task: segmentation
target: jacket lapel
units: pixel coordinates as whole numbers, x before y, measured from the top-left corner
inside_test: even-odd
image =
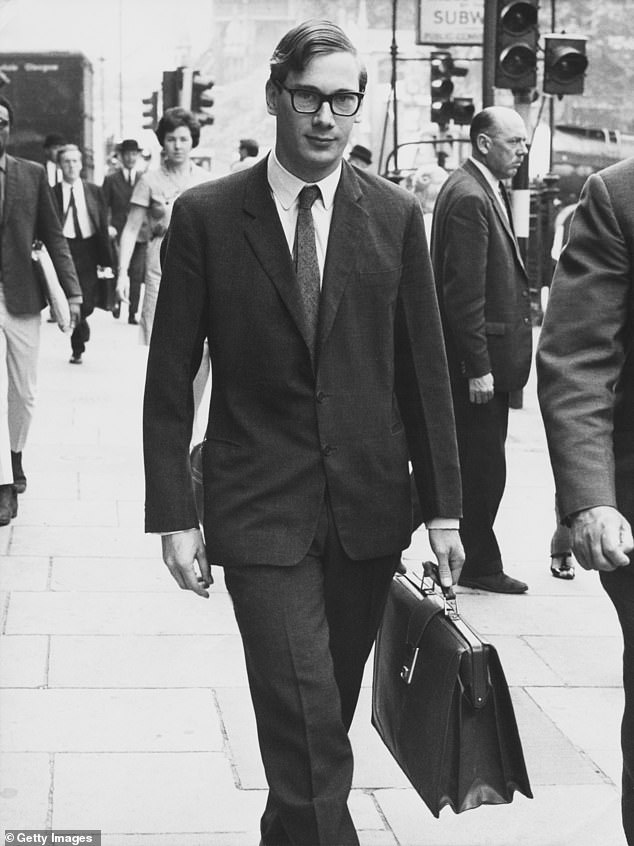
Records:
[[[309,340],[306,330],[304,312],[288,246],[267,179],[267,166],[265,158],[249,170],[244,203],[244,210],[247,217],[245,225],[245,235],[262,268],[276,288],[308,346]]]
[[[363,195],[358,181],[351,166],[344,162],[340,181],[335,197],[333,213],[330,227],[320,303],[317,343],[318,349],[325,343],[332,328],[345,288],[356,270],[358,254],[364,239],[360,236],[366,225],[367,212],[363,205]]]
[[[5,192],[3,218],[5,221],[9,220],[12,206],[15,199],[18,195],[18,162],[11,156],[7,155],[6,160]]]
[[[463,166],[479,183],[483,188],[491,200],[494,209],[503,227],[513,244],[516,257],[521,267],[525,269],[523,259],[519,250],[519,246],[515,235],[508,219],[501,207],[500,201],[496,196],[493,188],[481,172],[471,161],[467,160]]]

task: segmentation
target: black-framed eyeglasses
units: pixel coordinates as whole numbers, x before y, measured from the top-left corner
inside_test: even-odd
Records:
[[[299,88],[290,88],[279,82],[280,87],[290,94],[292,106],[295,112],[302,114],[315,114],[319,112],[324,102],[328,103],[333,114],[347,117],[355,115],[360,107],[364,96],[363,92],[341,91],[328,95],[316,90]]]

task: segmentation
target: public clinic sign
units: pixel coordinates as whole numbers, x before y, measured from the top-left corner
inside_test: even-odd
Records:
[[[417,44],[444,45],[481,45],[483,40],[484,16],[484,3],[493,0],[418,0]]]

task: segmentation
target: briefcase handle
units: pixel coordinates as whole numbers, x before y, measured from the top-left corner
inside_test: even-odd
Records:
[[[426,594],[437,594],[436,588],[440,589],[444,603],[444,613],[449,619],[456,620],[461,619],[457,607],[457,598],[454,590],[453,585],[446,586],[441,584],[438,565],[430,561],[426,561],[422,563],[423,569],[423,574],[421,582],[421,591]]]

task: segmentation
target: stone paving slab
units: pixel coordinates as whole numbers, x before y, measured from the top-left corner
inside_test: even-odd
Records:
[[[209,599],[204,600],[190,593],[178,589],[173,593],[150,593],[140,596],[138,592],[129,593],[49,592],[13,592],[10,597],[5,628],[6,634],[67,634],[71,635],[128,634],[224,634],[235,632],[235,619],[227,595],[212,593]]]
[[[448,808],[443,809],[439,820],[435,819],[413,791],[402,790],[377,791],[376,796],[387,822],[402,846],[626,846],[620,826],[620,802],[617,790],[609,785],[570,786],[551,786],[538,789],[532,801],[518,794],[510,805],[485,806],[456,815]]]
[[[527,636],[525,639],[528,646],[554,671],[560,682],[572,687],[589,686],[622,688],[622,638],[618,636],[607,636],[599,638],[587,637],[548,636],[540,637]],[[532,686],[537,683],[528,680],[524,683]],[[547,682],[542,686],[551,687]]]
[[[100,828],[106,832],[134,833],[171,832],[256,832],[266,796],[261,791],[240,791],[235,787],[230,765],[222,752],[141,753],[129,751],[124,754],[59,754],[55,756],[55,798],[52,823],[58,828]],[[245,839],[244,843],[258,843],[255,839]]]
[[[75,499],[64,500],[60,497],[53,499],[39,499],[30,496],[27,498],[21,497],[19,520],[15,523],[16,527],[42,526],[71,527],[118,527],[119,523],[116,503],[108,501],[82,501]]]
[[[3,750],[0,760],[0,828],[5,829],[15,828],[36,829],[44,829],[49,819],[49,796],[52,784],[52,776],[53,770],[52,757],[44,753],[11,753]]]
[[[47,587],[50,568],[50,556],[0,556],[0,590],[5,591],[44,591]]]
[[[127,557],[131,556],[148,557],[156,553],[156,538],[140,533],[134,533],[117,528],[103,528],[99,526],[88,527],[84,526],[61,527],[57,526],[23,526],[18,521],[14,522],[9,550],[12,555],[41,555],[64,556],[95,554],[117,557]]]
[[[222,751],[224,741],[220,721],[212,692],[207,690],[27,690],[5,689],[2,693],[2,720],[0,724],[0,748],[9,752],[139,752]]]
[[[28,636],[4,637],[0,638],[0,687],[7,688],[35,688],[45,686],[48,676],[49,640],[48,636]],[[4,696],[2,696],[2,707],[0,711],[0,726],[4,715]]]
[[[67,557],[57,556],[52,559],[50,588],[54,591],[116,592],[129,593],[139,592],[146,593],[163,592],[178,596],[179,588],[160,557],[160,549],[155,554],[146,558],[134,557],[114,558],[105,556],[101,557],[88,555],[79,557]]]
[[[74,636],[52,636],[49,663],[49,686],[54,687],[109,688],[205,688],[240,687],[244,698],[247,681],[241,640],[238,634],[163,636],[111,635],[86,637]]]

